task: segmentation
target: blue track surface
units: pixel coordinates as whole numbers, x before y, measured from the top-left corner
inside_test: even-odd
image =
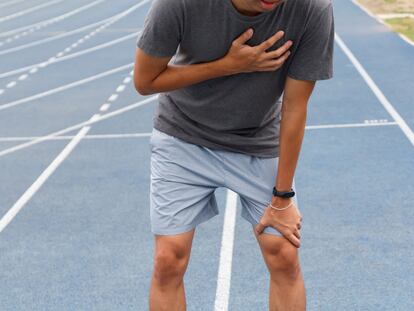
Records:
[[[2,18],[51,1],[47,0],[25,1],[1,0],[0,9],[0,220],[11,219],[0,235],[0,310],[147,310],[147,299],[152,268],[153,240],[149,225],[149,139],[156,99],[126,111],[130,105],[147,99],[136,92],[131,81],[132,62],[134,58],[136,34],[141,28],[151,1],[91,35],[106,20],[139,3],[135,0],[101,1],[77,13],[36,29],[32,27],[16,32],[12,30],[60,16],[92,3],[84,0],[65,1],[7,20]],[[414,48],[348,0],[336,0],[334,4],[337,39],[342,40],[401,118],[394,119],[353,62],[336,41],[334,79],[318,82],[309,106],[308,125],[296,174],[299,207],[303,216],[301,259],[307,293],[308,310],[341,311],[414,310],[414,182],[414,146],[410,139],[414,123],[412,72],[414,68]],[[185,280],[188,310],[207,311],[214,310],[219,269],[227,189],[219,188],[216,192],[221,214],[198,227]],[[267,271],[249,223],[243,220],[237,207],[233,254],[232,261],[230,294],[226,310],[246,311],[267,309],[268,281]],[[37,139],[88,120],[96,114],[104,115],[116,111],[120,113],[90,126],[72,130],[37,144]],[[24,48],[32,43],[64,34],[93,23],[97,25],[66,36]],[[62,61],[51,61],[43,67],[31,66],[48,60],[63,51]],[[132,38],[104,47],[100,45],[128,35]],[[39,175],[46,178],[37,189]],[[10,217],[15,206],[21,206],[14,216]],[[89,53],[76,53],[96,47]]]

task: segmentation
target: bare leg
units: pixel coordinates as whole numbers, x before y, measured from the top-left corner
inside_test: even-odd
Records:
[[[183,278],[189,261],[193,237],[195,229],[191,231],[175,235],[155,235],[155,242],[154,265],[149,298],[149,303],[150,311],[186,311],[185,292]]]
[[[259,244],[263,257],[270,274],[269,307],[269,311],[302,311],[306,310],[306,295],[303,277],[301,271],[298,253],[298,249],[293,245],[284,237],[272,235],[273,234],[263,233],[258,236],[253,227],[253,231]]]

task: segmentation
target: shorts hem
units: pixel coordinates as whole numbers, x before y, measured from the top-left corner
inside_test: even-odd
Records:
[[[174,228],[172,229],[159,230],[155,230],[151,229],[152,234],[163,235],[173,235],[185,233],[190,231],[195,228],[199,225],[205,222],[206,222],[219,214],[215,212],[205,217],[198,220],[191,224]]]

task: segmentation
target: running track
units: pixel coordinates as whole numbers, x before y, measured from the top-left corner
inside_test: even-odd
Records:
[[[149,226],[149,138],[157,96],[140,96],[132,86],[131,73],[136,40],[151,2],[134,0],[108,1],[1,0],[0,8],[0,310],[147,310],[147,296],[152,266],[153,241]],[[412,76],[414,48],[349,0],[335,0],[336,32],[334,79],[319,82],[309,105],[308,125],[296,174],[299,206],[304,218],[300,254],[307,292],[308,310],[342,311],[359,310],[414,310],[414,208],[414,120]],[[221,214],[198,227],[185,283],[189,310],[242,311],[267,310],[268,281],[264,264],[249,224],[241,218],[237,194],[220,187],[216,192]]]

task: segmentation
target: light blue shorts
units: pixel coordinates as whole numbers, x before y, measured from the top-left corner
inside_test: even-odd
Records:
[[[150,196],[150,210],[151,230],[153,234],[166,235],[177,234],[189,231],[198,225],[219,214],[217,203],[214,191],[219,187],[225,187],[237,193],[241,204],[241,216],[254,226],[258,223],[268,203],[272,197],[272,190],[276,180],[278,159],[253,156],[241,153],[209,148],[187,142],[153,128],[150,140],[151,159]],[[264,232],[276,235],[283,236],[280,232],[271,227],[266,227]],[[297,206],[297,198],[295,194],[294,201]]]

